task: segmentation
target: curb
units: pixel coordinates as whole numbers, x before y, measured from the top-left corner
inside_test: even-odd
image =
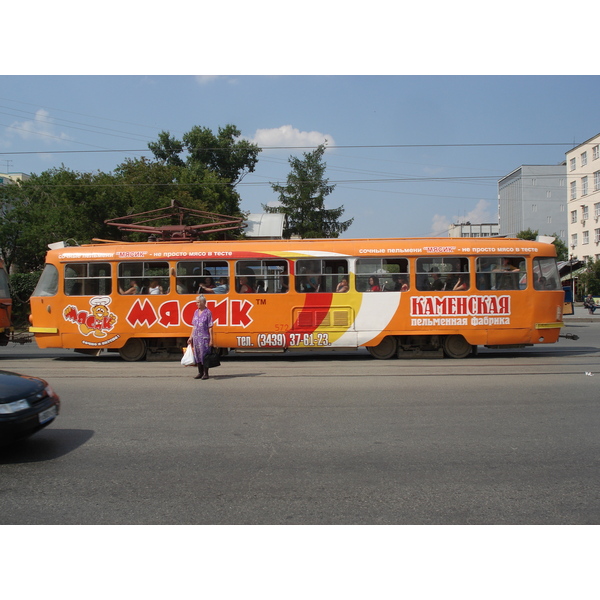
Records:
[[[563,323],[567,324],[575,322],[588,322],[586,323],[598,322],[600,319],[591,315],[586,317],[564,316],[563,319]],[[600,317],[600,314],[597,316]]]

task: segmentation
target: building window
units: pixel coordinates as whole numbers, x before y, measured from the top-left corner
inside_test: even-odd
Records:
[[[533,213],[537,212],[537,204],[533,204],[532,203],[531,210]]]
[[[581,166],[583,166],[587,165],[587,152],[583,152],[581,155]]]
[[[532,186],[536,186],[537,182],[537,179],[533,178],[532,177],[531,184]]]
[[[546,194],[547,198],[551,198],[551,191],[547,191]]]
[[[582,185],[582,196],[584,196],[588,194],[588,177],[586,176],[584,177],[583,177],[581,181]]]
[[[576,199],[576,182],[574,181],[573,180],[570,184],[570,198],[571,200]]]
[[[571,213],[571,223],[573,224],[577,222],[577,210],[572,210]]]
[[[587,220],[589,217],[589,210],[587,205],[586,205],[582,207],[582,218],[583,220]]]
[[[572,158],[571,160],[570,158],[570,170],[573,171],[576,169],[576,158]]]
[[[565,185],[565,180],[564,178],[560,178],[559,181],[559,187],[564,187]]]
[[[547,218],[547,222],[549,225],[552,221],[552,218],[553,217],[549,216]]]
[[[600,145],[597,145],[593,147],[593,160],[595,160],[599,158],[600,156]]]
[[[599,243],[600,241],[600,228],[598,228],[594,230],[594,239],[595,243]]]
[[[600,217],[600,202],[594,204],[594,216],[597,220],[598,217]]]
[[[571,246],[577,247],[577,233],[575,233],[571,235]]]
[[[595,173],[594,171],[594,190],[596,191],[600,190],[600,171],[596,171]]]
[[[565,212],[566,208],[564,204],[561,204],[560,207],[560,212]]]
[[[582,244],[589,244],[589,231],[584,231],[582,237]]]

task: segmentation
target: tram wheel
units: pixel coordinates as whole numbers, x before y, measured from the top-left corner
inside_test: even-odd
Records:
[[[123,360],[131,362],[143,360],[146,356],[147,348],[145,340],[138,338],[130,338],[126,343],[118,352]]]
[[[444,338],[443,346],[444,356],[451,358],[466,358],[472,352],[473,348],[462,335],[451,335]]]
[[[397,352],[398,343],[396,338],[392,336],[387,336],[376,346],[368,347],[368,351],[374,358],[379,359],[389,359],[395,356]]]

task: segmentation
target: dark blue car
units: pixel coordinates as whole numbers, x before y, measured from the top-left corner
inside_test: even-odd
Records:
[[[60,399],[45,380],[38,378],[0,370],[0,446],[28,436],[40,430],[52,422],[59,413],[60,405]]]

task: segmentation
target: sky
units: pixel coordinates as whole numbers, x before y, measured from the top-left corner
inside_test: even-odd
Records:
[[[63,165],[78,172],[111,171],[128,157],[153,156],[146,146],[164,130],[179,138],[197,124],[214,130],[233,123],[245,137],[263,148],[255,172],[247,175],[239,186],[242,211],[263,212],[262,204],[275,204],[278,199],[270,184],[284,182],[290,170],[289,158],[313,150],[319,143],[326,143],[326,177],[336,187],[325,203],[328,208],[344,206],[343,219],[355,219],[343,237],[397,237],[446,236],[451,222],[497,222],[498,179],[524,164],[558,164],[564,160],[566,151],[600,132],[600,114],[596,108],[600,90],[600,76],[320,75],[165,76],[145,75],[0,75],[0,172],[37,173]]]

